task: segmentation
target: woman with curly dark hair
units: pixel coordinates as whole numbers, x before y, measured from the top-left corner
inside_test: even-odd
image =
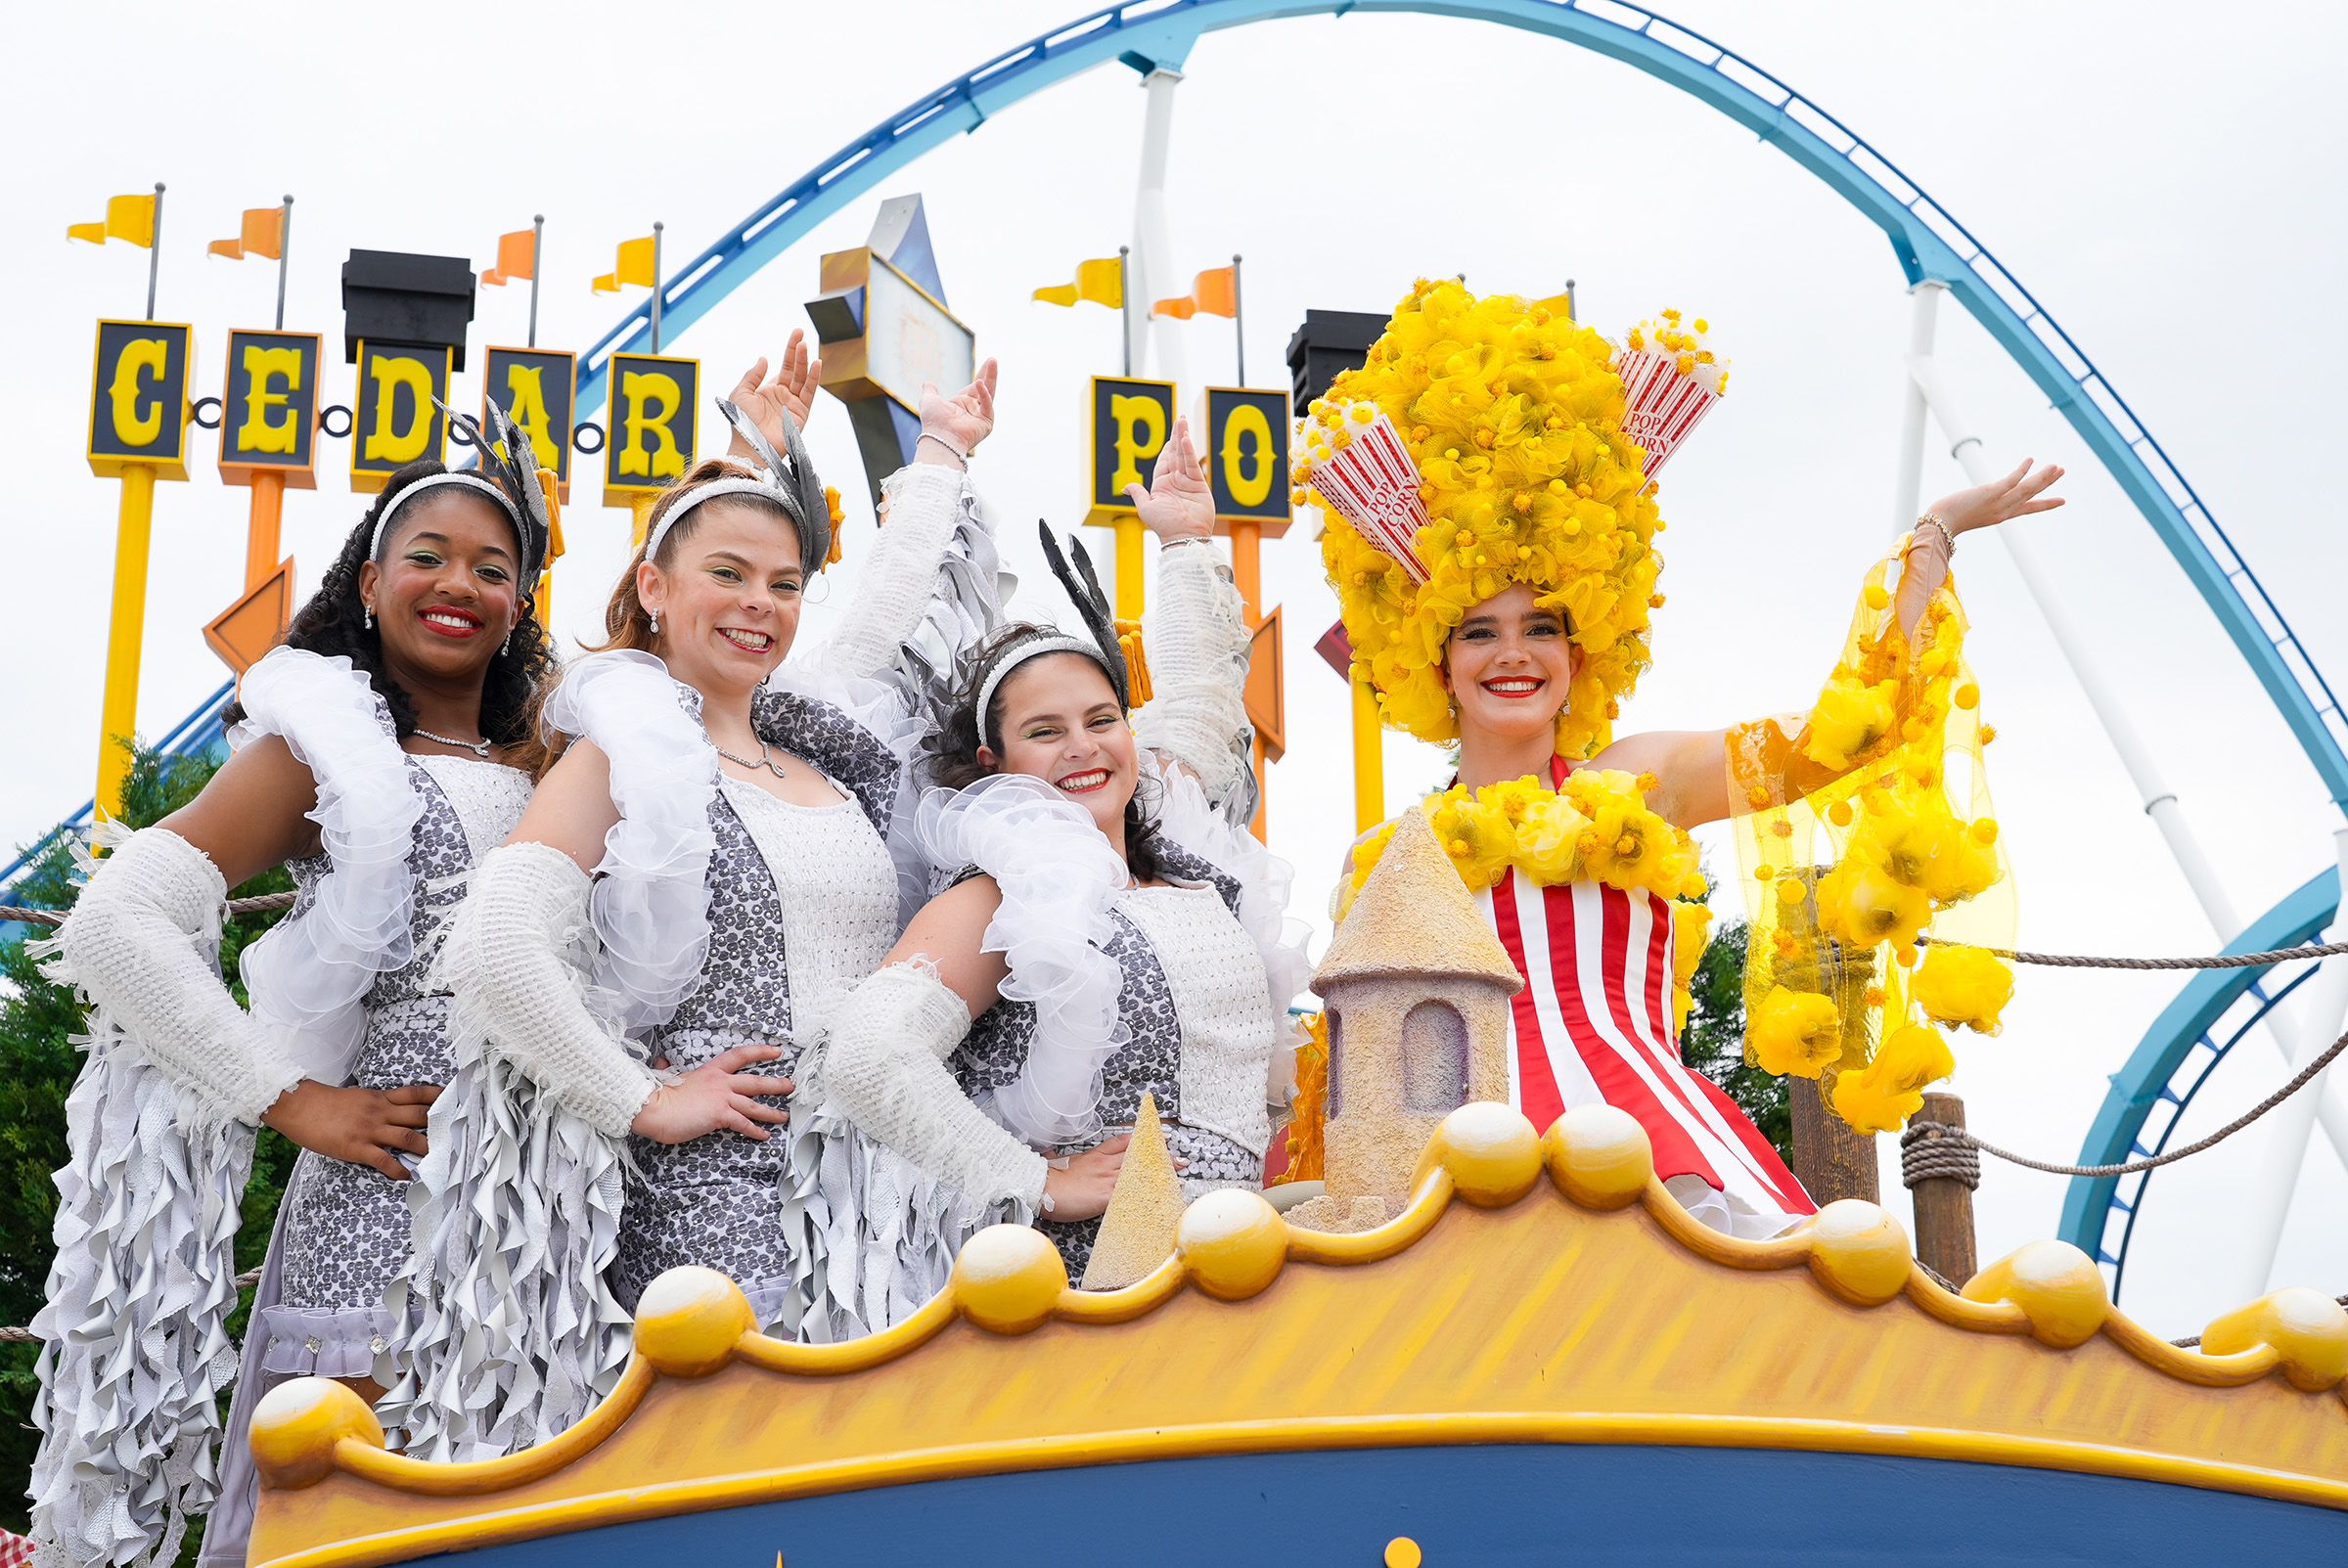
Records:
[[[474,863],[513,829],[533,787],[530,713],[555,661],[531,599],[549,544],[550,507],[524,438],[493,410],[489,435],[454,416],[484,455],[479,472],[422,461],[393,472],[277,648],[247,671],[229,713],[232,757],[192,803],[112,848],[57,935],[50,972],[78,986],[90,1008],[90,1054],[69,1105],[73,1161],[59,1177],[61,1198],[37,1414],[46,1435],[33,1477],[35,1534],[76,1563],[121,1560],[124,1531],[167,1542],[213,1492],[215,1397],[234,1366],[225,1320],[238,1301],[232,1247],[256,1126],[271,1125],[300,1146],[250,1320],[219,1506],[206,1541],[206,1561],[243,1560],[251,1475],[239,1433],[260,1392],[292,1374],[335,1375],[375,1399],[396,1374],[404,1347],[389,1290],[411,1256],[406,1186],[427,1151],[427,1113],[448,1070],[448,997],[430,975],[439,931]],[[214,962],[226,890],[283,863],[297,884],[295,908],[240,959],[249,1009],[223,985]]]
[[[1088,626],[1082,637],[1033,625],[1012,627],[980,648],[945,731],[939,788],[925,799],[918,827],[932,865],[968,870],[919,913],[883,964],[843,1007],[824,1063],[831,1100],[858,1129],[971,1201],[1043,1225],[1074,1276],[1105,1282],[1088,1265],[1130,1131],[1153,1098],[1190,1197],[1223,1187],[1261,1187],[1275,1084],[1286,1079],[1286,1008],[1304,978],[1300,931],[1285,919],[1288,871],[1244,831],[1254,799],[1243,699],[1248,638],[1236,590],[1212,541],[1213,504],[1185,422],[1177,420],[1149,490],[1128,491],[1161,547],[1144,668],[1136,640],[1119,632],[1082,551],[1072,574],[1047,530],[1045,549]]]

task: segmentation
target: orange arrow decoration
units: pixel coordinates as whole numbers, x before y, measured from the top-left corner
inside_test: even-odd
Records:
[[[203,628],[206,645],[240,677],[279,642],[290,622],[294,560],[289,557],[268,576],[238,599]]]
[[[1278,761],[1285,753],[1285,686],[1282,669],[1281,609],[1275,606],[1251,633],[1248,670],[1243,691],[1244,708],[1269,760]]]

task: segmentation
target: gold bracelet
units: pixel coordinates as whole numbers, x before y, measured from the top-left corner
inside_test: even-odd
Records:
[[[1916,531],[1929,525],[1939,533],[1942,541],[1944,556],[1953,560],[1954,548],[1953,535],[1938,514],[1926,514],[1919,517],[1911,534],[1912,549]]]

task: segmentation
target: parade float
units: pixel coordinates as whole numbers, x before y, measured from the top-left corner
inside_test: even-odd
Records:
[[[251,1432],[263,1491],[248,1560],[258,1568],[358,1568],[463,1551],[515,1564],[692,1553],[786,1563],[1016,1560],[1094,1550],[1148,1564],[1275,1555],[1300,1563],[2289,1560],[2348,1545],[2348,1312],[2317,1290],[2267,1293],[2174,1344],[2115,1307],[2146,1178],[2211,1072],[2300,982],[2261,989],[2262,973],[2332,923],[2340,885],[2329,869],[2237,933],[2229,952],[2270,960],[2201,969],[2113,1080],[2051,1240],[1953,1273],[1873,1201],[1843,1197],[1786,1235],[1742,1241],[1696,1224],[1664,1187],[1638,1123],[1601,1106],[1566,1113],[1543,1135],[1505,1103],[1492,1019],[1514,971],[1479,936],[1443,850],[1410,819],[1365,876],[1317,987],[1329,1008],[1356,1008],[1353,1054],[1331,1061],[1315,1188],[1219,1194],[1184,1207],[1146,1133],[1105,1226],[1100,1289],[1082,1289],[1036,1232],[997,1227],[965,1246],[950,1287],[910,1322],[869,1338],[817,1347],[766,1338],[731,1280],[678,1270],[647,1293],[619,1387],[555,1441],[500,1458],[441,1465],[390,1452],[365,1401],[340,1383],[305,1378],[268,1396]],[[1162,201],[1163,107],[1202,32],[1311,11],[1426,9],[1553,36],[1633,65],[1759,132],[1884,229],[1917,303],[1902,477],[1912,503],[1927,422],[1987,471],[1929,356],[1938,300],[1957,299],[2056,403],[2225,626],[2334,801],[2348,800],[2348,752],[2331,690],[2203,503],[2078,346],[1968,233],[1863,140],[1750,62],[1635,8],[1516,0],[1415,6],[1185,0],[1106,9],[960,76],[825,160],[681,267],[663,262],[657,226],[598,282],[651,292],[588,351],[489,347],[478,369],[568,486],[573,454],[602,457],[604,502],[636,513],[691,461],[706,389],[669,341],[811,229],[948,136],[1081,70],[1118,61],[1149,84],[1142,228]],[[238,672],[281,634],[293,605],[293,562],[278,559],[283,497],[315,483],[323,440],[349,439],[352,488],[445,441],[474,286],[448,259],[354,251],[344,271],[351,406],[325,402],[329,338],[284,328],[230,334],[219,395],[198,396],[196,329],[145,317],[99,324],[88,461],[123,490],[99,785],[64,832],[118,807],[135,715],[147,537],[158,480],[190,477],[191,424],[220,428],[219,476],[253,493],[246,579],[204,639]],[[972,335],[949,312],[918,199],[884,205],[867,246],[825,257],[811,316],[874,473],[903,455],[908,380],[968,374]],[[1207,389],[1219,513],[1269,675],[1249,692],[1260,764],[1280,756],[1279,611],[1260,605],[1255,553],[1288,526],[1289,418],[1368,344],[1338,313],[1312,312],[1291,345],[1292,387]],[[1121,493],[1164,443],[1179,389],[1134,373],[1135,302],[1174,286],[1171,259],[1147,246],[1116,269],[1085,261],[1066,296],[1127,309],[1122,374],[1094,379],[1087,520],[1116,529],[1119,615],[1139,613],[1140,533]],[[1469,1044],[1439,1103],[1404,1098],[1412,1008],[1453,1008]],[[2081,652],[2065,644],[2172,845],[2191,837]],[[1374,699],[1349,668],[1357,720],[1352,781],[1363,829],[1385,817]],[[216,748],[227,687],[164,734],[169,753]],[[1701,413],[1682,387],[1650,400],[1649,452],[1675,444]],[[283,262],[292,205],[254,211],[243,243]],[[536,276],[537,234],[509,234],[489,283]],[[1165,304],[1237,315],[1232,273]],[[157,246],[161,188],[149,207],[97,234]]]
[[[1637,1120],[1603,1104],[1568,1112],[1543,1137],[1507,1104],[1471,1100],[1438,1118],[1405,1100],[1400,1016],[1427,1003],[1456,1008],[1470,1024],[1468,1084],[1504,1072],[1492,994],[1513,979],[1432,835],[1408,817],[1315,981],[1330,1006],[1355,1009],[1362,1048],[1337,1065],[1323,1195],[1285,1214],[1253,1192],[1218,1192],[1176,1211],[1153,1199],[1151,1161],[1130,1159],[1105,1228],[1169,1226],[1147,1274],[1112,1291],[1077,1290],[1041,1232],[996,1226],[963,1248],[949,1288],[914,1319],[867,1339],[815,1347],[762,1336],[739,1288],[712,1270],[676,1270],[647,1292],[621,1385],[586,1420],[550,1444],[487,1462],[434,1464],[388,1453],[367,1405],[340,1383],[307,1378],[267,1396],[251,1439],[264,1485],[249,1559],[255,1568],[366,1568],[457,1552],[497,1567],[671,1557],[784,1564],[1035,1562],[1072,1522],[1117,1561],[1170,1565],[1261,1557],[1305,1564],[2120,1561],[2321,1561],[2348,1538],[2348,1312],[2315,1291],[2280,1290],[2213,1322],[2194,1350],[2171,1345],[2115,1309],[2092,1258],[2058,1240],[2031,1243],[1951,1291],[1918,1264],[1904,1229],[1875,1204],[1843,1199],[1781,1239],[1738,1241],[1696,1223],[1661,1186]],[[1392,1215],[1361,1230],[1313,1227],[1366,1214]]]

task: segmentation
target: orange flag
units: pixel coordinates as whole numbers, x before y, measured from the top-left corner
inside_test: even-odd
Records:
[[[534,275],[536,238],[534,230],[523,230],[501,235],[498,245],[497,259],[493,267],[480,272],[480,281],[483,285],[502,286],[515,279],[532,279]]]
[[[280,259],[282,250],[285,211],[282,205],[244,210],[239,238],[210,242],[207,254],[232,259],[241,259],[254,255],[270,259]]]
[[[1187,320],[1201,312],[1228,318],[1236,317],[1238,308],[1237,266],[1227,266],[1197,274],[1192,294],[1158,300],[1152,305],[1151,315]]]

